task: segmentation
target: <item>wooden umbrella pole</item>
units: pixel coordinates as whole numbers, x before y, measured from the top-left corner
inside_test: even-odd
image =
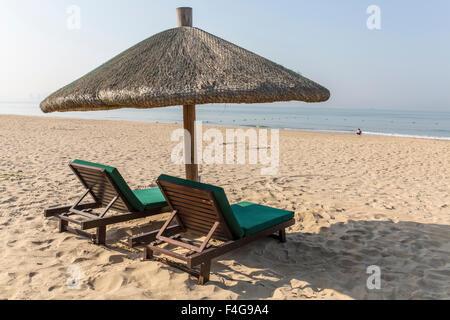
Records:
[[[193,23],[193,13],[192,15],[193,9],[189,7],[181,7],[176,9],[177,13],[178,25],[178,27],[189,26],[187,27],[192,27]]]
[[[190,135],[189,139],[185,139],[185,147],[186,153],[190,148],[190,162],[187,158],[186,169],[186,177],[188,180],[197,181],[199,180],[198,171],[198,164],[195,164],[195,146],[195,130],[196,110],[195,105],[183,105],[183,118],[184,128]],[[192,20],[193,22],[192,13],[192,8],[187,7],[177,8],[178,27],[182,27],[185,26],[192,27]]]
[[[186,179],[194,181],[198,181],[198,164],[195,164],[195,151],[196,153],[195,146],[196,148],[195,141],[195,130],[196,110],[195,105],[184,105],[183,108],[183,117],[184,129],[189,133],[190,137],[185,138],[185,147],[186,153],[190,148],[190,163],[186,163]]]

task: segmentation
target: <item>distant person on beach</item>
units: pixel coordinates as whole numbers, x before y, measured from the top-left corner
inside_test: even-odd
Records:
[[[358,131],[357,129],[356,133],[359,137],[360,135],[361,137],[362,133],[361,129],[358,128]]]

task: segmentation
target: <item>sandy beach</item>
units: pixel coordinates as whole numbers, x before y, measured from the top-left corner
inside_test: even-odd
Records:
[[[58,233],[56,219],[44,219],[43,210],[51,206],[73,204],[84,189],[67,165],[75,158],[116,166],[133,189],[156,187],[155,180],[161,173],[184,177],[184,167],[171,163],[171,152],[176,143],[170,141],[170,135],[179,125],[16,116],[0,115],[0,299],[450,299],[450,141],[312,133],[293,131],[280,131],[280,167],[277,176],[261,176],[261,165],[218,165],[201,167],[202,182],[223,186],[231,203],[247,201],[295,211],[296,224],[288,229],[287,243],[282,244],[269,238],[258,241],[215,260],[212,266],[211,282],[199,287],[194,277],[159,262],[141,260],[142,250],[127,248],[127,237],[162,227],[167,214],[109,227],[107,234],[107,246],[97,246],[80,237],[67,233]],[[381,289],[367,289],[367,266],[378,265],[381,270]],[[72,290],[66,286],[69,266],[77,266],[81,272],[81,288]]]

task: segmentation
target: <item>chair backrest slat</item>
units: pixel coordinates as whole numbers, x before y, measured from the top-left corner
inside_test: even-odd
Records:
[[[119,197],[111,208],[122,212],[126,212],[132,210],[131,206],[127,202],[120,191],[114,184],[112,180],[104,169],[71,163],[70,166],[73,171],[85,187],[91,190],[91,194],[97,202],[103,206],[107,206],[118,194]]]
[[[177,211],[177,216],[180,220],[186,230],[195,234],[203,235],[207,235],[216,222],[219,221],[220,225],[214,233],[213,238],[224,240],[232,240],[232,235],[225,222],[219,207],[216,202],[213,192],[209,190],[188,186],[168,181],[159,178],[157,182],[171,209]]]

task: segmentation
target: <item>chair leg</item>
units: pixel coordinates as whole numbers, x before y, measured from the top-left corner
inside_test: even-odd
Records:
[[[285,243],[286,241],[286,233],[285,229],[283,229],[279,231],[279,236],[280,242]]]
[[[59,232],[62,233],[66,231],[67,231],[68,222],[64,220],[60,219],[59,220]]]
[[[210,273],[211,261],[209,261],[202,263],[200,266],[200,273],[199,277],[198,282],[199,285],[203,285],[207,283],[209,281]]]
[[[143,261],[145,261],[152,260],[153,258],[153,251],[147,247],[145,247],[143,253]]]
[[[105,245],[106,243],[106,226],[102,226],[97,228],[96,237],[96,244],[99,245]]]

